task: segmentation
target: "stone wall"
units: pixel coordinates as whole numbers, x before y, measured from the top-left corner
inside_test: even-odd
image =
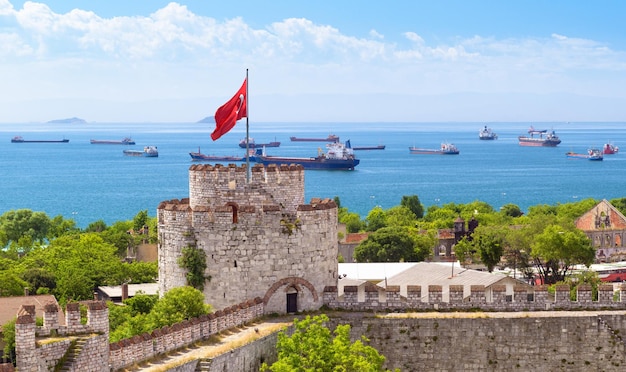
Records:
[[[386,311],[409,310],[462,310],[479,309],[493,311],[524,311],[601,309],[626,309],[626,284],[621,284],[618,299],[614,300],[614,292],[613,285],[601,285],[598,290],[598,301],[593,301],[592,296],[592,288],[588,285],[580,285],[577,290],[577,301],[570,301],[570,286],[562,285],[556,286],[555,293],[548,293],[548,286],[535,286],[531,289],[527,286],[515,286],[513,295],[507,295],[505,285],[494,285],[489,288],[479,285],[472,285],[470,297],[464,298],[463,294],[463,286],[454,285],[449,287],[449,301],[443,302],[442,297],[442,285],[433,285],[423,288],[418,285],[407,285],[407,296],[400,295],[400,286],[388,286],[386,289],[372,285],[362,286],[345,286],[343,295],[339,296],[337,287],[332,286],[326,287],[323,293],[323,300],[325,305],[332,309],[339,309],[353,311]],[[427,293],[428,301],[422,301],[423,291]]]
[[[626,367],[626,346],[621,336],[626,330],[626,315],[585,315],[564,312],[548,317],[539,317],[532,315],[525,317],[492,317],[488,314],[473,318],[469,313],[461,314],[456,318],[423,317],[411,318],[374,317],[370,315],[331,318],[331,329],[338,324],[351,324],[351,336],[355,341],[363,335],[370,340],[370,344],[386,357],[385,368],[392,369],[398,368],[403,371],[484,371],[488,370],[545,371],[624,371]]]
[[[117,370],[154,358],[184,347],[199,341],[204,340],[225,330],[249,323],[263,315],[263,301],[258,298],[222,310],[170,326],[155,330],[150,333],[135,336],[129,339],[125,339],[109,345],[109,362],[112,369]],[[181,367],[182,372],[186,367]]]
[[[88,301],[87,306],[87,324],[81,324],[79,303],[68,304],[66,308],[66,325],[60,326],[57,321],[58,307],[54,304],[45,304],[44,309],[44,325],[40,327],[35,326],[35,318],[34,305],[25,305],[19,310],[16,321],[16,350],[17,370],[22,371],[33,371],[59,369],[64,362],[68,371],[103,371],[108,369],[109,360],[108,345],[108,309],[104,303],[99,301]],[[70,351],[77,353],[71,361],[65,359]],[[74,347],[78,341],[81,345],[80,350]]]
[[[326,286],[335,284],[337,279],[337,206],[331,199],[312,199],[309,204],[304,204],[304,169],[300,166],[267,166],[257,165],[252,168],[250,183],[246,182],[246,167],[229,166],[193,165],[190,169],[190,198],[162,202],[157,209],[159,238],[159,283],[161,296],[172,288],[186,285],[186,270],[177,263],[183,248],[194,247],[205,251],[207,263],[206,276],[211,278],[205,284],[205,301],[216,308],[223,308],[257,297],[264,298],[266,312],[286,313],[287,309],[287,297],[294,293],[296,297],[296,311],[319,309],[322,305],[321,293]]]

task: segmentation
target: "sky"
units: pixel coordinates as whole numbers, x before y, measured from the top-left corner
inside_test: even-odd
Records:
[[[192,0],[173,2],[157,0],[66,0],[32,1],[0,0],[0,123],[42,122],[76,116],[90,122],[195,122],[211,115],[233,95],[248,76],[248,114],[250,122],[587,122],[626,121],[626,33],[623,26],[626,3],[620,0],[589,1],[575,0],[472,0],[399,0],[235,1]]]

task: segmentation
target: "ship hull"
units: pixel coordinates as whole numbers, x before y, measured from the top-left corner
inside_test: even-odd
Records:
[[[414,154],[435,155],[457,155],[461,152],[457,151],[447,151],[431,149],[414,148],[410,148],[410,154]]]
[[[285,157],[261,156],[255,161],[264,165],[276,164],[277,165],[291,165],[293,164],[302,165],[304,169],[315,170],[354,170],[361,160],[357,159],[331,159],[314,157],[316,158],[291,158]]]
[[[193,161],[231,161],[238,162],[245,161],[245,157],[225,156],[216,156],[206,155],[198,153],[190,153],[190,157],[191,157]]]
[[[255,143],[248,143],[248,148],[253,148],[272,147],[280,147],[281,142],[270,142],[268,143],[257,144]],[[239,145],[239,147],[244,148],[246,148],[246,143],[244,142],[240,142]]]
[[[293,136],[289,138],[293,142],[337,142],[339,141],[339,137],[331,135],[325,138],[306,138],[295,137]]]
[[[559,140],[553,140],[536,138],[520,137],[522,136],[518,137],[519,143],[520,146],[539,147],[555,147],[561,143],[561,141]]]
[[[130,140],[132,141],[106,140],[90,140],[91,145],[92,144],[98,144],[117,145],[136,145],[135,141]]]
[[[68,143],[69,141],[69,139],[57,140],[16,140],[12,139],[11,142],[14,143]]]

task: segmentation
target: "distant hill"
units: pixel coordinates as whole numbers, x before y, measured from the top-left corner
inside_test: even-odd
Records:
[[[215,123],[215,121],[214,116],[208,116],[210,117],[205,117],[205,118],[197,122],[198,123]]]
[[[86,120],[74,117],[72,118],[62,119],[52,120],[47,122],[47,123],[54,124],[67,124],[82,123],[86,123]]]

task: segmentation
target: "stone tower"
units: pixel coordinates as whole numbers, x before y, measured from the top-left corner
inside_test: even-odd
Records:
[[[207,266],[204,292],[205,302],[218,309],[237,304],[256,297],[262,298],[265,304],[265,311],[281,313],[317,309],[322,306],[322,294],[325,286],[337,286],[338,252],[337,225],[337,205],[330,199],[314,199],[308,204],[304,204],[304,169],[300,166],[255,165],[251,168],[248,181],[246,166],[196,164],[189,168],[189,199],[163,201],[157,208],[159,244],[159,285],[161,295],[175,287],[186,285],[186,271],[177,264],[182,251],[186,246],[201,249],[206,253]]]

